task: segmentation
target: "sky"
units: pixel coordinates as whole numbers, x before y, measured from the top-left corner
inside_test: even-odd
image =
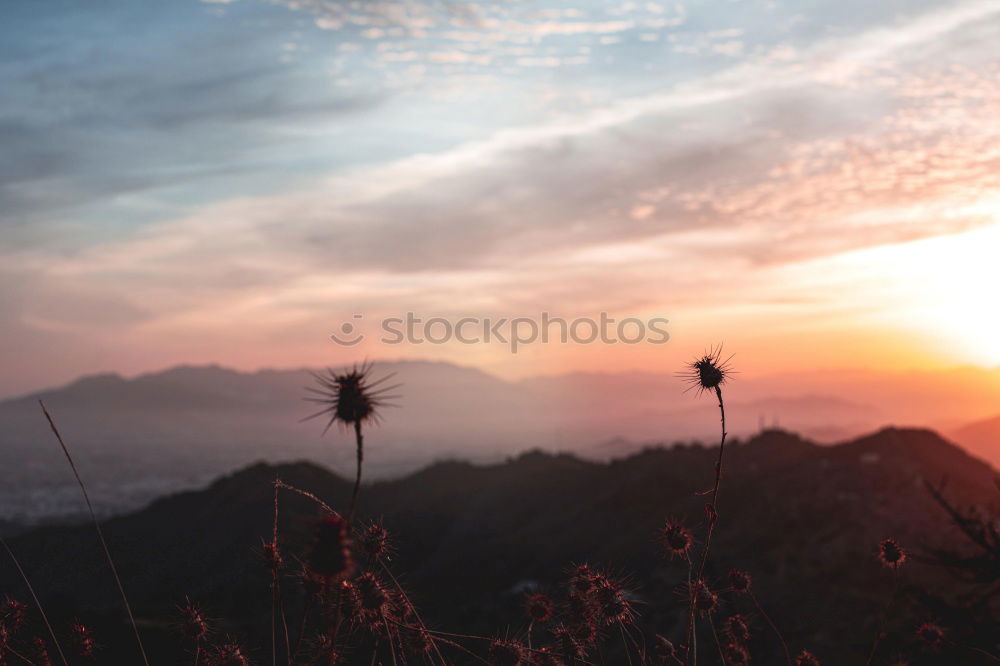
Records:
[[[180,363],[218,363],[242,369],[345,363],[362,358],[436,357],[514,377],[584,370],[676,370],[693,354],[720,343],[735,354],[741,371],[756,374],[829,368],[915,369],[1000,365],[1000,266],[1000,1],[736,0],[661,2],[228,0],[109,0],[93,1],[3,3],[0,18],[0,395],[16,394],[101,371],[136,373]],[[423,317],[617,317],[669,319],[667,344],[530,344],[514,355],[505,344],[385,345],[375,333],[381,320],[411,312]],[[356,347],[339,346],[329,338],[347,321],[366,336]]]

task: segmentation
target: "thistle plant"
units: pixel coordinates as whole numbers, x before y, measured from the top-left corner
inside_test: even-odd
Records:
[[[727,435],[724,402],[722,388],[732,371],[729,365],[730,358],[722,359],[722,346],[710,350],[689,364],[687,370],[680,375],[691,385],[688,390],[696,389],[698,393],[714,392],[717,398],[720,412],[721,432],[718,458],[715,467],[715,479],[711,494],[711,502],[705,505],[705,511],[709,521],[708,531],[701,560],[695,580],[702,581],[709,554],[714,529],[718,521],[718,496],[721,479],[724,450]],[[697,662],[695,618],[696,612],[694,598],[690,600],[688,636],[691,646],[691,658]]]
[[[361,482],[363,458],[363,425],[379,422],[379,408],[392,405],[386,401],[396,397],[388,393],[401,385],[381,386],[384,382],[393,377],[395,372],[372,381],[371,376],[372,364],[365,363],[360,366],[356,365],[349,371],[339,372],[329,369],[324,373],[313,373],[319,387],[306,387],[315,395],[305,400],[323,405],[323,409],[302,419],[307,420],[326,415],[329,419],[323,431],[324,435],[335,422],[354,429],[356,442],[356,476],[348,516],[349,524],[353,521]]]

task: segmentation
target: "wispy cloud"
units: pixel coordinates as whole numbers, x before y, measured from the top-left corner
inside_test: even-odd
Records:
[[[569,312],[611,307],[655,310],[711,304],[716,311],[803,297],[779,278],[785,267],[855,250],[950,234],[997,221],[989,211],[969,206],[1000,186],[1000,78],[994,45],[1000,38],[1000,7],[993,1],[921,9],[906,17],[817,33],[820,22],[784,11],[772,26],[738,13],[719,26],[680,6],[604,9],[556,8],[530,16],[506,5],[298,2],[245,34],[231,27],[249,2],[227,4],[222,17],[188,16],[186,22],[216,21],[174,69],[165,63],[170,47],[145,70],[98,59],[86,86],[94,101],[51,117],[59,97],[45,98],[43,86],[0,122],[14,157],[0,163],[7,245],[2,269],[15,287],[0,302],[7,339],[68,339],[96,348],[116,342],[136,356],[223,347],[235,321],[254,321],[247,349],[274,343],[268,355],[290,354],[334,312],[421,308],[439,311],[559,308]],[[666,70],[672,58],[684,58],[685,76],[633,77],[631,54],[657,48],[655,65]],[[38,63],[0,74],[24,89],[34,77],[59,79],[57,63]],[[211,46],[218,36],[254,45],[254,59]],[[142,71],[160,72],[156,86],[142,80]],[[37,118],[26,109],[40,102],[47,111]],[[103,211],[118,222],[93,223]]]

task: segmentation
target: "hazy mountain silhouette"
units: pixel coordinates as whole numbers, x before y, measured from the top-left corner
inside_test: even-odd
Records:
[[[955,430],[951,434],[951,438],[972,453],[987,460],[996,460],[1000,451],[1000,415],[974,422]]]
[[[395,540],[394,566],[433,627],[476,634],[523,629],[516,590],[533,583],[546,588],[560,583],[570,564],[588,561],[627,575],[648,632],[677,629],[684,609],[676,594],[688,570],[659,553],[655,532],[666,517],[680,517],[693,526],[701,525],[704,498],[696,494],[710,485],[715,451],[691,445],[646,450],[608,463],[589,462],[572,456],[530,452],[499,464],[479,466],[461,462],[440,462],[401,479],[372,483],[362,490],[362,515],[383,517]],[[710,580],[720,581],[732,565],[753,571],[757,593],[794,647],[809,646],[828,663],[857,663],[867,648],[893,582],[875,558],[879,539],[892,535],[917,555],[926,547],[953,542],[956,532],[920,483],[950,479],[946,492],[958,505],[997,505],[994,470],[928,430],[886,429],[872,435],[836,446],[819,446],[784,431],[768,431],[729,450],[720,506],[723,514],[709,572]],[[346,506],[351,483],[309,462],[273,466],[257,464],[220,479],[204,489],[163,498],[141,511],[108,521],[105,528],[130,596],[157,654],[177,655],[178,641],[169,631],[176,607],[188,593],[212,616],[228,618],[218,631],[242,637],[260,658],[267,653],[270,612],[267,572],[259,545],[270,533],[274,477],[313,492],[335,507]],[[56,617],[94,616],[107,645],[121,646],[120,662],[109,652],[102,663],[131,663],[131,646],[111,580],[91,527],[44,527],[22,535],[11,542]],[[318,508],[307,499],[288,493],[281,495],[281,529],[287,562],[305,549]],[[914,559],[905,570],[908,579],[947,595],[960,593],[937,570]],[[777,647],[758,615],[750,613],[755,632],[753,650],[759,663],[778,663]],[[23,592],[13,569],[0,566],[0,589]],[[910,610],[899,610],[893,622],[915,622]],[[290,577],[285,589],[297,589]]]
[[[0,519],[35,520],[48,516],[65,516],[79,510],[77,491],[36,402],[44,398],[73,449],[99,508],[104,513],[136,508],[164,493],[195,487],[254,460],[310,459],[349,473],[354,460],[350,438],[334,430],[321,438],[322,422],[300,422],[312,406],[302,401],[305,386],[313,381],[306,369],[242,373],[215,366],[184,366],[127,379],[111,374],[86,377],[64,387],[0,402]],[[456,457],[486,463],[527,449],[565,450],[600,459],[628,454],[650,444],[714,437],[717,419],[713,402],[683,391],[681,380],[669,373],[579,373],[509,382],[478,370],[440,362],[399,361],[378,363],[376,374],[395,372],[402,383],[400,408],[387,411],[383,425],[369,432],[369,478],[399,476],[441,458]],[[801,377],[738,378],[728,390],[729,430],[745,437],[774,422],[822,442],[850,438],[889,422],[924,423],[914,413],[891,409],[887,379],[863,381],[853,374],[823,374],[831,393],[820,392],[823,385]],[[950,400],[925,389],[930,376],[905,375],[897,389],[919,407],[934,399],[951,415]],[[997,462],[996,449],[980,448],[976,451]],[[993,373],[980,371],[975,382],[992,382]],[[956,390],[954,381],[937,378],[943,390]],[[954,376],[971,382],[970,369]],[[911,414],[915,420],[903,421],[899,415]]]

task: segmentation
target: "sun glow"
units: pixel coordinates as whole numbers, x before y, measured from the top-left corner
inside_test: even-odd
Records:
[[[1000,255],[1000,220],[970,231],[853,253],[841,259],[866,275],[864,293],[858,295],[873,306],[873,315],[883,323],[908,329],[922,338],[934,341],[942,356],[955,361],[970,363],[986,367],[1000,364]]]

